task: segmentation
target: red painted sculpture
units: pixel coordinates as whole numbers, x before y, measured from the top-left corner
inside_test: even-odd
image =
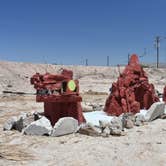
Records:
[[[165,85],[163,92],[163,101],[166,102],[166,87]]]
[[[31,77],[31,83],[37,91],[36,101],[39,102],[44,102],[44,115],[50,120],[52,125],[53,125],[60,119],[58,118],[67,117],[72,117],[78,120],[79,124],[86,121],[85,120],[83,116],[80,101],[81,103],[82,99],[79,95],[79,84],[78,80],[73,80],[73,73],[72,71],[63,69],[63,71],[58,75],[54,75],[47,73],[43,75],[37,73]]]
[[[106,101],[104,110],[107,114],[119,116],[120,114],[128,112],[134,113],[134,114],[140,111],[140,109],[147,109],[155,102],[159,101],[159,99],[155,94],[155,90],[153,84],[149,84],[148,79],[145,72],[139,63],[138,57],[135,54],[131,56],[129,63],[125,68],[122,74],[121,72],[120,75],[117,81],[117,82],[112,84],[111,92],[109,96]]]

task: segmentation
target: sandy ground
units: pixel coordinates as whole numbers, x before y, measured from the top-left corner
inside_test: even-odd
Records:
[[[121,166],[127,165],[136,166],[144,165],[149,166],[166,166],[166,120],[158,119],[146,125],[128,130],[126,129],[126,135],[121,137],[109,136],[108,138],[98,137],[94,137],[83,135],[77,133],[60,137],[34,136],[27,136],[15,131],[3,131],[3,123],[9,118],[14,115],[18,115],[22,112],[29,112],[43,109],[43,104],[35,102],[35,95],[8,95],[1,94],[0,97],[0,165],[4,166],[17,165],[31,165],[36,166],[40,165],[73,166],[89,166],[93,165],[98,166],[108,166],[112,165]],[[85,67],[68,67],[75,70],[75,77],[80,79],[81,94],[83,98],[83,102],[98,103],[104,104],[107,96],[108,90],[112,82],[116,80],[118,73],[117,68],[99,67]],[[44,72],[46,67],[47,66],[43,65],[22,64],[6,62],[1,62],[0,67],[0,82],[1,90],[7,90],[29,92],[34,92],[33,87],[30,86],[29,81],[30,76],[36,71]],[[154,83],[158,90],[162,92],[163,87],[166,82],[165,73],[166,69],[146,69],[149,76],[150,82]],[[49,66],[47,67],[50,71],[54,71],[55,66]],[[90,90],[97,93],[88,94],[89,89]],[[60,67],[58,67],[57,72]],[[10,84],[13,86],[8,86]]]

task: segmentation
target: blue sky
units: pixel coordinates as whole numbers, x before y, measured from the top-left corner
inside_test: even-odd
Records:
[[[140,61],[147,62],[156,62],[156,51],[154,45],[154,40],[156,35],[162,36],[166,36],[166,0],[2,0],[0,2],[0,60],[20,61],[40,63],[41,62],[64,64],[85,64],[85,59],[88,59],[89,65],[106,65],[106,57],[110,56],[110,65],[123,64],[127,63],[127,54],[137,53],[139,55],[143,55],[146,47],[146,56],[140,58]],[[166,40],[162,40],[160,47],[160,62],[166,62]]]

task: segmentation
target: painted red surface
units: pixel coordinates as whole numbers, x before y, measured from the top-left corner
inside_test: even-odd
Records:
[[[165,85],[163,92],[163,101],[165,101],[166,103],[166,87]]]
[[[109,96],[106,101],[104,111],[108,113],[107,114],[119,116],[120,114],[128,112],[136,113],[140,111],[140,109],[147,109],[155,102],[159,101],[159,99],[155,94],[155,90],[153,84],[149,84],[148,78],[145,72],[141,66],[138,59],[137,55],[133,54],[130,58],[129,64],[128,64],[118,78],[117,82],[114,82],[112,85],[111,92]]]
[[[55,75],[48,73],[44,74],[44,75],[37,73],[31,77],[31,84],[33,84],[37,92],[36,97],[36,101],[39,102],[44,102],[44,115],[50,120],[52,125],[53,125],[60,119],[58,118],[67,117],[72,117],[78,120],[79,123],[85,122],[85,120],[82,113],[82,110],[80,102],[82,101],[82,99],[79,95],[79,84],[78,80],[73,80],[76,86],[75,90],[70,90],[69,86],[68,88],[68,82],[73,79],[73,72],[69,70],[63,69],[60,75],[57,74]]]

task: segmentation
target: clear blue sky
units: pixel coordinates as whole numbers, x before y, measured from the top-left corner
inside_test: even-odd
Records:
[[[127,63],[127,53],[136,53],[140,55],[144,54],[144,48],[146,48],[146,55],[139,60],[149,62],[156,62],[156,51],[154,47],[154,40],[156,35],[166,36],[166,0],[4,0],[0,2],[0,60],[22,61],[31,62],[43,62],[63,64],[84,64],[87,57],[89,65],[106,65],[106,56],[110,56],[110,64],[122,64]],[[162,40],[160,46],[161,53],[160,62],[166,62],[166,40]]]

